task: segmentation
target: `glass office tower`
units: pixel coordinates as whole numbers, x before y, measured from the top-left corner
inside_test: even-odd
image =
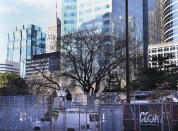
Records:
[[[75,31],[81,28],[86,27],[96,27],[97,29],[101,29],[106,33],[111,33],[123,34],[125,31],[125,1],[123,0],[62,0],[61,17],[61,29],[62,35],[70,31]],[[133,35],[136,39],[134,40],[138,43],[142,42],[143,26],[143,1],[141,0],[129,0],[129,20],[130,30],[132,30],[132,37]]]
[[[42,32],[42,29],[38,26],[30,24],[26,25],[23,25],[16,27],[15,28],[12,32],[8,33],[8,37],[7,52],[7,57],[8,61],[21,62],[22,62],[21,67],[21,76],[25,77],[25,73],[26,59],[31,59],[33,55],[40,54],[44,53],[45,49],[45,44],[46,34]]]
[[[143,1],[144,3],[143,7],[144,9],[144,25],[145,23],[144,27],[147,32],[148,30],[148,34],[145,35],[145,38],[146,36],[148,40],[148,44],[155,44],[159,43],[163,41],[163,33],[162,26],[163,28],[162,19],[162,0],[145,0]]]
[[[62,0],[61,17],[62,31],[62,35],[70,31],[75,31],[84,26],[84,25],[88,27],[92,27],[94,26],[98,28],[102,28],[106,33],[117,33],[121,32],[125,30],[125,1],[123,0]],[[135,35],[138,39],[142,41],[143,25],[143,4],[142,0],[129,0],[129,19],[135,29]]]
[[[106,33],[113,34],[117,34],[123,38],[125,37],[125,0],[62,0],[61,19],[61,29],[62,35],[63,35],[70,31],[74,31],[85,28],[92,28],[94,27]],[[143,55],[143,49],[144,51],[143,44],[143,0],[129,0],[129,31],[131,38],[130,46],[134,46],[137,48],[132,48],[131,53],[135,52],[136,59],[137,57],[139,55]],[[135,62],[139,62],[137,60],[135,59]],[[138,59],[142,60],[143,63],[143,59]]]
[[[61,14],[61,35],[63,35],[68,32],[70,31],[74,31],[77,30],[77,0],[61,0],[61,6],[62,4],[60,12]]]
[[[162,12],[162,7],[163,9],[162,2],[164,0],[143,0],[143,36],[144,54],[144,66],[147,66],[148,62],[147,59],[148,45],[153,44],[155,44],[163,42],[164,37],[163,36]]]
[[[163,14],[164,30],[164,42],[173,42],[178,41],[178,0],[164,0],[163,3]]]

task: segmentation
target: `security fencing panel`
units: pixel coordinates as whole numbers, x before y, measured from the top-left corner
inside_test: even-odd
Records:
[[[44,117],[44,113],[46,112],[46,100],[45,96],[5,96],[6,97],[2,96],[4,97],[0,97],[0,131],[28,131],[32,130],[33,124],[35,122],[41,118]]]
[[[123,106],[121,105],[112,104],[110,105],[101,105],[99,109],[100,115],[100,126],[101,131],[122,131],[123,123]]]
[[[178,104],[173,104],[171,109],[172,113],[171,111],[172,115],[172,119],[171,117],[172,122],[171,120],[172,131],[178,131]]]
[[[178,131],[178,104],[172,103],[158,103],[136,104],[126,104],[108,103],[104,102],[100,103],[72,102],[70,107],[67,106],[65,100],[60,98],[61,97],[56,97],[53,102],[49,104],[47,100],[47,96],[8,96],[0,97],[0,131],[30,131],[34,130],[49,131]]]
[[[168,103],[156,103],[150,104],[146,103],[148,104],[126,104],[124,105],[123,118],[123,130],[126,131],[177,131],[178,123],[177,118],[178,120],[178,110],[177,105],[175,105]]]

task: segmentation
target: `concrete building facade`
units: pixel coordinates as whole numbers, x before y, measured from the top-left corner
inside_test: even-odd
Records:
[[[159,65],[156,63],[152,62],[152,58],[156,56],[157,57],[161,56],[162,57],[166,57],[170,55],[171,55],[171,57],[167,62],[168,66],[170,64],[174,64],[178,65],[178,42],[171,42],[167,43],[162,43],[150,45],[149,44],[148,49],[149,65],[148,63],[149,67],[153,68],[151,67],[156,67]]]
[[[4,60],[3,62],[1,59],[0,64],[0,74],[8,72],[9,73],[14,73],[18,75],[20,75],[20,62],[15,62]]]
[[[53,53],[48,53],[36,55],[33,56],[32,59],[28,59],[26,63],[26,77],[28,77],[33,74],[38,74],[40,72],[46,73],[50,72],[59,71],[60,69],[60,55],[59,57],[60,53],[58,52],[51,52]]]
[[[46,53],[49,53],[59,51],[57,44],[59,42],[61,35],[61,22],[57,16],[53,21],[51,21],[47,28],[47,32],[46,43]]]

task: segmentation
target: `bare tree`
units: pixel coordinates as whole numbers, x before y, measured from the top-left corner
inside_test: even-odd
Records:
[[[125,68],[125,37],[117,35],[106,34],[95,29],[86,30],[82,30],[74,32],[70,32],[62,37],[60,41],[54,42],[58,44],[54,46],[60,49],[60,55],[58,55],[60,68],[53,72],[46,72],[45,67],[46,69],[46,63],[49,61],[44,59],[38,61],[40,68],[33,67],[37,72],[39,76],[40,80],[37,80],[34,76],[35,82],[31,81],[40,87],[55,89],[60,90],[61,88],[61,80],[66,79],[72,80],[75,86],[80,89],[85,93],[90,93],[94,94],[98,92],[101,88],[105,88],[102,84],[104,80],[108,77],[111,72],[115,70],[120,70]],[[134,55],[130,54],[130,60],[132,60]],[[71,86],[70,82],[67,86]]]
[[[97,30],[93,29],[91,30],[81,30],[79,31],[66,34],[65,36],[61,38],[60,49],[61,47],[61,71],[60,75],[64,77],[69,78],[75,80],[78,84],[78,86],[82,89],[84,93],[97,93],[101,87],[101,83],[108,74],[119,66],[124,68],[125,54],[125,41],[119,37],[120,36],[114,35],[106,34],[102,32],[97,32]]]
[[[59,77],[56,77],[56,74],[59,74],[60,64],[60,59],[59,52],[54,52],[56,53],[51,54],[53,53],[42,54],[34,56],[33,57],[31,60],[27,60],[27,75],[28,77],[26,78],[29,88],[30,91],[34,94],[48,94],[55,90],[60,90],[60,81]],[[33,70],[32,74],[30,75],[28,74],[28,70]],[[51,60],[52,62],[52,63],[50,62]]]

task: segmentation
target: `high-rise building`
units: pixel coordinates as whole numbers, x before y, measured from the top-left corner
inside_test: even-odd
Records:
[[[148,45],[153,44],[155,44],[163,42],[163,25],[162,18],[163,20],[162,13],[162,8],[163,8],[162,4],[163,0],[143,0],[143,36],[144,54],[144,66],[147,66],[148,61],[147,60]]]
[[[63,35],[68,32],[71,31],[76,31],[77,29],[77,0],[61,0],[61,6],[60,11],[61,15],[60,13],[61,19],[61,35]]]
[[[0,61],[0,74],[3,73],[7,72],[10,73],[14,73],[18,75],[20,75],[20,62],[15,62],[4,60],[5,61]]]
[[[173,42],[178,41],[178,9],[177,11],[178,7],[178,0],[164,0],[163,5],[163,21],[164,27],[163,25],[164,29],[164,42]]]
[[[163,20],[162,13],[162,7],[163,9],[162,2],[164,0],[143,0],[143,10],[144,14],[143,18],[144,24],[144,36],[147,37],[148,44],[161,43],[163,40],[163,29],[162,18]]]
[[[42,32],[42,29],[38,26],[30,24],[26,25],[22,25],[17,27],[16,26],[14,30],[9,33],[8,34],[7,54],[7,58],[9,61],[20,62],[22,63],[21,70],[21,76],[24,77],[25,77],[25,73],[26,59],[31,59],[33,55],[40,54],[44,53],[45,49],[45,44],[46,34]]]
[[[101,28],[107,33],[121,33],[125,32],[125,1],[121,0],[61,0],[62,7],[61,10],[61,29],[62,35],[70,31],[75,31],[79,29],[84,26],[84,24],[88,27],[92,27]],[[130,22],[132,22],[134,26],[134,30],[137,41],[142,41],[143,27],[143,4],[142,0],[129,0],[129,18]]]
[[[100,29],[106,33],[122,35],[125,33],[125,0],[61,0],[61,29],[62,35],[63,35],[70,31],[75,31],[82,28],[87,27],[91,28],[96,27],[94,28]],[[132,44],[141,45],[136,49],[141,50],[142,53],[143,51],[143,46],[142,42],[143,42],[142,36],[143,38],[143,1],[141,0],[129,0],[129,30],[132,30],[130,34],[133,36],[130,36],[136,38],[132,42]]]
[[[57,46],[57,42],[59,42],[61,35],[61,22],[57,16],[56,17],[53,21],[51,21],[47,28],[47,32],[46,43],[46,53],[49,53],[59,51],[58,47],[60,46]]]
[[[60,61],[59,52],[53,52],[51,53],[47,53],[35,55],[31,58],[33,59],[28,59],[26,63],[26,77],[28,77],[33,74],[37,74],[41,72],[45,73],[43,74],[50,72],[59,71],[60,67]]]

